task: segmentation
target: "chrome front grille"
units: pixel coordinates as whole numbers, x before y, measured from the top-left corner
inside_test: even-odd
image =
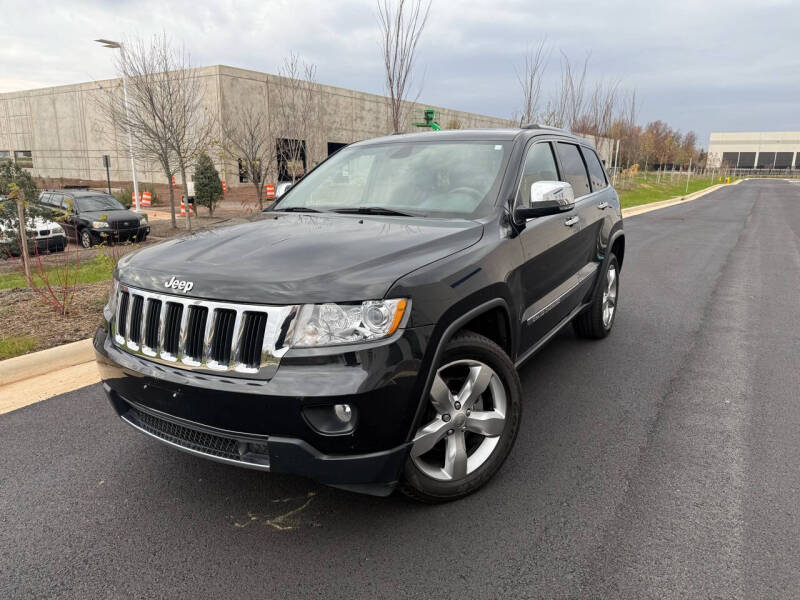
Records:
[[[146,291],[120,285],[114,305],[116,309],[111,325],[114,342],[122,350],[156,362],[182,368],[213,372],[229,372],[247,377],[271,378],[283,354],[288,350],[298,306],[267,306],[208,301]]]

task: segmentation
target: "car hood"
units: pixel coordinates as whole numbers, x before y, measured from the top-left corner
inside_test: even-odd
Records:
[[[57,227],[61,227],[61,225],[55,222],[39,217],[32,218],[28,217],[26,220],[26,228],[31,230],[48,229],[53,229]],[[5,232],[13,230],[17,230],[16,224],[14,227],[10,227],[4,222],[0,221],[0,231]]]
[[[150,290],[177,293],[165,286],[173,278],[192,282],[191,297],[254,303],[282,304],[353,301],[382,298],[397,279],[423,266],[475,244],[482,237],[483,225],[473,221],[325,214],[302,214],[270,213],[252,223],[203,231],[142,250],[121,260],[117,269],[121,283]]]
[[[128,222],[138,225],[139,217],[136,213],[130,210],[107,210],[105,211],[82,211],[80,214],[81,217],[89,220],[101,220],[106,221],[110,224],[114,224],[124,222]]]

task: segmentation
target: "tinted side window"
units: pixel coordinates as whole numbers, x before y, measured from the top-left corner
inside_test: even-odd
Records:
[[[41,193],[39,201],[43,204],[52,205],[52,194],[48,193]]]
[[[561,164],[563,180],[571,185],[576,198],[590,193],[589,181],[584,163],[577,145],[559,142],[557,145],[558,149],[558,154]]]
[[[559,181],[557,168],[551,144],[547,142],[541,142],[532,145],[528,150],[523,167],[523,171],[517,196],[517,204],[523,206],[529,205],[530,201],[530,189],[532,184],[538,181]]]
[[[582,150],[588,169],[592,190],[595,191],[607,187],[608,183],[601,163],[596,153],[591,149],[583,147]]]

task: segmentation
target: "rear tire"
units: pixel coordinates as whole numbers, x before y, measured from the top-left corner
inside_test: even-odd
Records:
[[[405,495],[415,500],[428,503],[440,503],[465,497],[482,487],[500,468],[514,445],[521,419],[521,386],[518,374],[508,355],[494,342],[476,333],[463,332],[456,335],[446,346],[426,402],[426,407],[398,488]]]
[[[573,328],[578,336],[589,339],[602,339],[609,334],[613,326],[616,315],[619,295],[619,268],[616,256],[612,252],[608,257],[608,266],[604,274],[602,281],[598,282],[591,304],[586,310],[575,318],[573,322]]]

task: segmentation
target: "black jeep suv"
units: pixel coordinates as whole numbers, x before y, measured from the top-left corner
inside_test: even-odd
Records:
[[[40,194],[39,202],[55,213],[63,222],[66,233],[72,240],[80,243],[86,249],[97,243],[110,242],[144,241],[151,230],[146,216],[138,214],[125,208],[111,195],[101,192],[86,190],[47,190]]]
[[[310,477],[325,484],[375,494],[388,494],[396,487],[416,499],[432,502],[459,498],[479,488],[498,470],[511,449],[520,426],[522,394],[517,368],[569,322],[583,338],[605,338],[615,320],[624,243],[620,205],[594,149],[585,140],[563,131],[533,125],[524,129],[455,131],[393,136],[356,143],[338,152],[308,174],[255,222],[197,233],[125,256],[116,269],[112,293],[94,342],[104,385],[115,411],[131,426],[172,446],[225,463]]]

